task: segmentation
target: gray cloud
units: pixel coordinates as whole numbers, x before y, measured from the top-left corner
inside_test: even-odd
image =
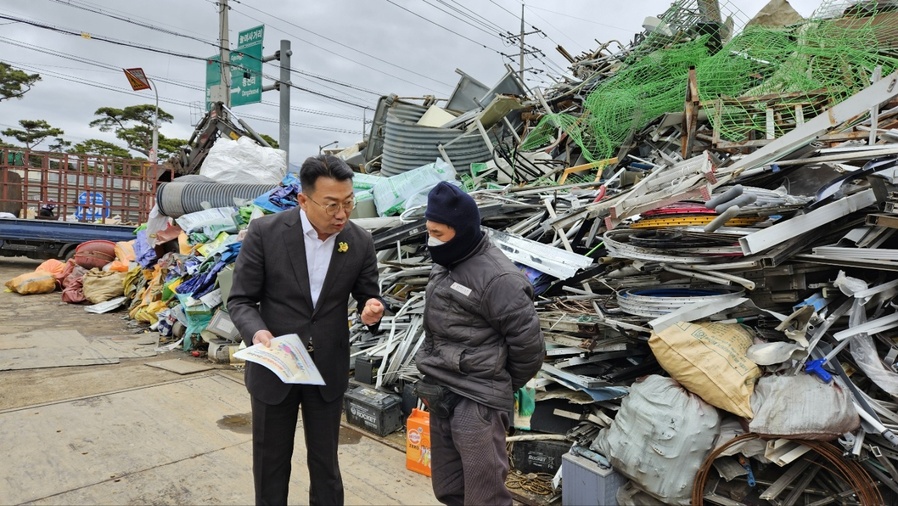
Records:
[[[346,0],[320,1],[230,0],[229,37],[233,48],[239,31],[265,24],[264,55],[273,54],[282,39],[291,40],[294,68],[335,82],[293,74],[294,85],[374,109],[378,95],[339,85],[344,82],[380,94],[418,97],[429,94],[448,99],[458,79],[457,68],[490,86],[504,74],[508,60],[496,52],[512,54],[518,51],[498,38],[438,10],[460,9],[478,21],[470,22],[486,30],[480,23],[516,33],[520,28],[520,3],[509,0],[426,0]],[[60,33],[28,25],[0,20],[0,59],[44,77],[23,99],[0,102],[0,127],[16,126],[19,119],[42,119],[66,131],[65,137],[75,143],[91,137],[116,142],[113,135],[88,126],[98,108],[154,103],[153,91],[132,92],[120,68],[141,67],[157,84],[161,108],[176,117],[174,123],[162,125],[161,132],[168,137],[188,138],[201,114],[205,82],[205,62]],[[50,0],[0,0],[0,15],[11,16],[140,46],[204,58],[215,54],[220,26],[214,0],[66,0],[62,3]],[[597,41],[619,40],[626,44],[639,29],[645,16],[661,14],[670,4],[666,1],[553,0],[528,2],[525,16],[528,32],[532,24],[545,32],[548,37],[528,36],[526,40],[543,50],[552,70],[566,65],[554,47],[561,43],[573,56],[597,48]],[[344,147],[361,139],[361,134],[333,132],[328,129],[362,132],[362,109],[295,89],[291,93],[292,107],[323,112],[291,111],[291,122],[304,125],[291,127],[291,163],[300,163],[305,157],[317,153],[318,146],[337,141]],[[245,119],[257,131],[278,138],[277,105],[256,104],[234,108],[236,115],[271,119]],[[64,3],[79,5],[193,37],[185,38],[89,12]],[[750,0],[738,3],[747,19],[757,12],[765,2]],[[820,2],[804,0],[791,3],[804,16],[810,15]],[[265,75],[278,76],[276,62],[263,66]],[[278,104],[278,93],[264,93],[263,102]],[[543,62],[528,59],[527,67],[547,68]],[[103,66],[92,65],[78,59],[87,59]]]

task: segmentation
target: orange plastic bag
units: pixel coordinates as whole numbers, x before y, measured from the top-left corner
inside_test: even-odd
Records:
[[[39,265],[36,269],[36,271],[43,271],[54,275],[58,275],[62,273],[66,268],[66,264],[59,260],[53,259],[49,259]]]
[[[129,264],[117,259],[110,263],[107,267],[108,271],[123,272],[129,272]]]

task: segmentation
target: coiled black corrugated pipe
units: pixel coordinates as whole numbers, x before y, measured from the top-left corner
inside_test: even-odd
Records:
[[[161,214],[169,217],[176,218],[189,213],[201,211],[209,207],[225,207],[239,205],[234,199],[251,200],[279,186],[270,184],[253,184],[186,182],[176,182],[162,183],[158,186],[156,194],[156,202]]]

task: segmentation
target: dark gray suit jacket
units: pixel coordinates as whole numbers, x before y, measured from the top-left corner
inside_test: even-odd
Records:
[[[232,287],[228,299],[228,312],[248,347],[257,330],[268,329],[275,337],[296,332],[305,344],[312,337],[314,350],[313,359],[327,385],[321,387],[321,394],[326,401],[336,400],[347,389],[349,374],[349,331],[347,306],[351,294],[362,308],[368,299],[379,297],[378,269],[373,240],[370,233],[350,221],[337,236],[327,274],[316,307],[312,306],[300,209],[296,208],[252,221],[236,262]],[[277,404],[283,401],[291,388],[265,367],[254,363],[247,363],[245,377],[246,386],[251,395],[268,404]],[[339,251],[340,242],[349,248],[344,252]]]

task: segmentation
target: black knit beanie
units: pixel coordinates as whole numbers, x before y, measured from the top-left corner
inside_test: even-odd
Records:
[[[443,266],[448,267],[466,257],[479,243],[483,236],[480,226],[481,219],[478,207],[472,197],[451,183],[445,182],[440,182],[429,192],[425,216],[427,220],[447,225],[453,228],[456,234],[454,238],[443,245],[433,247],[429,247],[433,261]]]

